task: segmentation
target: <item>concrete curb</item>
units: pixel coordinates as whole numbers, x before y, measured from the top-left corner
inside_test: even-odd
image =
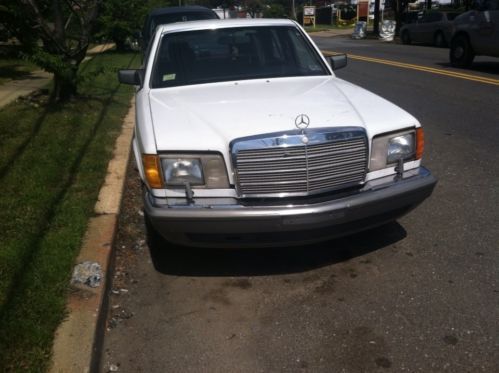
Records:
[[[72,285],[67,304],[68,316],[61,324],[56,332],[52,353],[52,360],[49,372],[53,373],[68,372],[88,372],[92,370],[93,358],[98,349],[99,327],[105,320],[105,297],[109,274],[110,261],[124,186],[127,166],[131,151],[131,146],[135,117],[135,107],[133,99],[130,109],[124,120],[121,133],[115,143],[113,159],[109,162],[105,181],[100,191],[98,200],[95,206],[95,212],[97,216],[90,219],[81,250],[76,262],[92,261],[100,264],[103,274],[100,286],[95,288],[91,288],[84,285]]]

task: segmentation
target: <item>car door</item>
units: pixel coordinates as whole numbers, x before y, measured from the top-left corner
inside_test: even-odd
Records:
[[[411,40],[414,42],[419,43],[423,42],[423,37],[425,30],[427,19],[428,14],[424,14],[420,17],[418,17],[417,23],[410,25],[410,32]]]
[[[425,26],[421,36],[422,38],[422,42],[432,44],[434,41],[434,37],[435,33],[442,25],[443,14],[440,12],[430,12],[427,16]]]

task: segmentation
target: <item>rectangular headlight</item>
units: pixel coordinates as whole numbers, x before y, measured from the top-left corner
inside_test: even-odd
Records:
[[[182,158],[167,159],[162,159],[165,181],[167,185],[185,185],[185,183],[189,183],[193,185],[204,185],[204,180],[203,173],[200,159],[192,158]]]
[[[213,189],[224,188],[229,188],[229,183],[227,173],[223,157],[219,154],[214,153],[212,154],[189,154],[167,155],[161,156],[164,177],[167,186],[182,186],[188,183],[195,186]]]
[[[414,129],[410,129],[397,133],[392,133],[384,135],[380,135],[373,138],[372,145],[370,163],[370,171],[373,171],[389,167],[397,163],[400,158],[406,161],[416,159],[416,133]]]
[[[393,137],[388,140],[387,159],[387,164],[396,163],[400,159],[408,159],[414,157],[415,153],[415,137],[413,132],[408,134]]]

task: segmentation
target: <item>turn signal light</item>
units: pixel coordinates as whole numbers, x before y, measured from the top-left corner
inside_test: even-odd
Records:
[[[416,129],[416,160],[418,160],[422,158],[424,150],[424,133],[422,128],[420,127]]]
[[[151,188],[159,189],[163,187],[163,183],[160,170],[160,163],[158,155],[146,155],[145,153],[142,157],[145,175],[147,182]]]

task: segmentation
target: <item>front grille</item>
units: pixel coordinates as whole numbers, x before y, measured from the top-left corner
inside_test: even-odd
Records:
[[[305,195],[319,193],[344,188],[363,183],[365,176],[367,164],[367,138],[364,130],[356,128],[342,128],[315,130],[310,133],[273,134],[245,139],[239,139],[233,142],[232,147],[233,160],[235,164],[238,191],[241,196]],[[302,139],[304,135],[309,139],[308,145],[303,143]]]

